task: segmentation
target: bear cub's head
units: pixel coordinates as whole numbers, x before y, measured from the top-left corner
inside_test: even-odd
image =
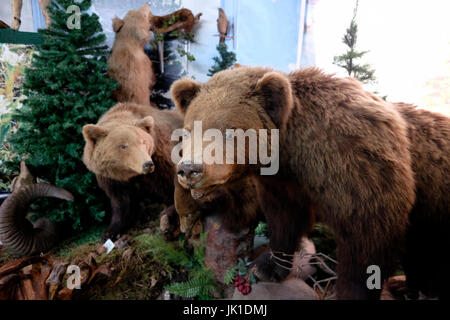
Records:
[[[153,172],[154,168],[154,164],[151,157],[155,148],[155,144],[152,134],[154,123],[152,116],[147,116],[133,125],[122,124],[115,126],[104,126],[96,124],[88,124],[83,127],[82,132],[86,143],[84,148],[83,161],[89,170],[99,175],[118,181],[127,181],[136,176]]]
[[[129,40],[133,39],[142,45],[144,45],[149,42],[151,36],[150,27],[150,18],[151,12],[149,4],[144,4],[142,7],[136,10],[131,10],[127,13],[123,19],[116,17],[113,20],[113,29],[116,34],[116,38],[122,38],[125,40]]]

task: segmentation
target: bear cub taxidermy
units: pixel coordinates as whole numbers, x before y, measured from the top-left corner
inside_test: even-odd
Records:
[[[162,110],[132,103],[119,103],[103,115],[96,124],[88,124],[84,126],[82,132],[86,143],[84,148],[83,161],[89,170],[95,173],[99,185],[105,192],[110,199],[112,211],[111,223],[103,235],[103,239],[114,238],[130,226],[134,219],[134,215],[131,209],[134,198],[142,194],[167,205],[173,205],[175,167],[171,159],[171,152],[176,143],[169,140],[173,130],[181,127],[183,122],[182,116],[175,110]]]

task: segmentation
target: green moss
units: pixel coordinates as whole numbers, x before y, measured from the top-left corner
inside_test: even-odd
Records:
[[[68,262],[72,260],[77,257],[86,257],[90,252],[94,251],[99,244],[100,244],[101,234],[104,230],[104,226],[96,226],[84,232],[83,232],[64,241],[62,243],[52,250],[52,254],[54,257]]]

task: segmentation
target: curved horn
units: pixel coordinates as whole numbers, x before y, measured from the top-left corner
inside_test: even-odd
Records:
[[[49,250],[56,240],[56,230],[53,224],[49,220],[39,219],[34,225],[25,218],[30,204],[36,199],[42,197],[52,197],[70,201],[74,201],[71,193],[63,189],[44,183],[38,183],[24,187],[13,193],[4,201],[0,207],[0,240],[7,249],[19,255],[32,255]]]

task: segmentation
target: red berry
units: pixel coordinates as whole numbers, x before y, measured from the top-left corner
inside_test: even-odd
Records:
[[[244,295],[246,295],[250,293],[251,289],[251,287],[247,287],[245,288],[240,292]]]

